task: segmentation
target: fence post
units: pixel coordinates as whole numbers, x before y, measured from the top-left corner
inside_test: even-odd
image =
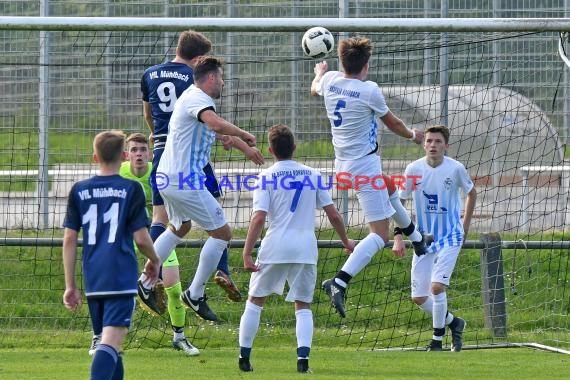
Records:
[[[501,248],[501,238],[499,233],[494,232],[482,234],[480,240],[484,243],[484,247],[481,251],[482,290],[485,318],[485,325],[490,331],[493,337],[502,338],[507,337],[507,321],[503,267],[502,253]]]

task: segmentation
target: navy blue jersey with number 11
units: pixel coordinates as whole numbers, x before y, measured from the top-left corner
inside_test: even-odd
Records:
[[[83,230],[83,246],[82,267],[85,292],[87,297],[103,297],[133,295],[137,295],[138,264],[133,244],[133,233],[149,224],[148,214],[145,205],[145,196],[142,186],[137,182],[115,175],[110,176],[97,176],[75,183],[70,192],[63,227],[78,231]]]

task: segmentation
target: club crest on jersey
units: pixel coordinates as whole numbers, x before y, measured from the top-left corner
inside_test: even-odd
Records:
[[[451,189],[453,182],[453,180],[451,178],[447,177],[444,182],[444,186],[446,191],[449,191]]]
[[[438,207],[438,195],[436,194],[428,194],[424,191],[422,189],[423,196],[426,198],[427,202],[427,211],[437,211]]]

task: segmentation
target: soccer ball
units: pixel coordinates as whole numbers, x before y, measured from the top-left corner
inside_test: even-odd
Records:
[[[327,56],[332,50],[334,46],[334,38],[330,31],[323,27],[313,27],[305,32],[302,39],[302,48],[305,54],[310,57],[315,58],[322,58]]]

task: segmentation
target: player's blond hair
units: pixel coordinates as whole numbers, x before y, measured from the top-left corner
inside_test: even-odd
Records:
[[[149,145],[149,141],[147,137],[147,136],[142,133],[138,132],[137,132],[130,134],[126,139],[126,144],[130,143],[131,141],[143,144]]]

